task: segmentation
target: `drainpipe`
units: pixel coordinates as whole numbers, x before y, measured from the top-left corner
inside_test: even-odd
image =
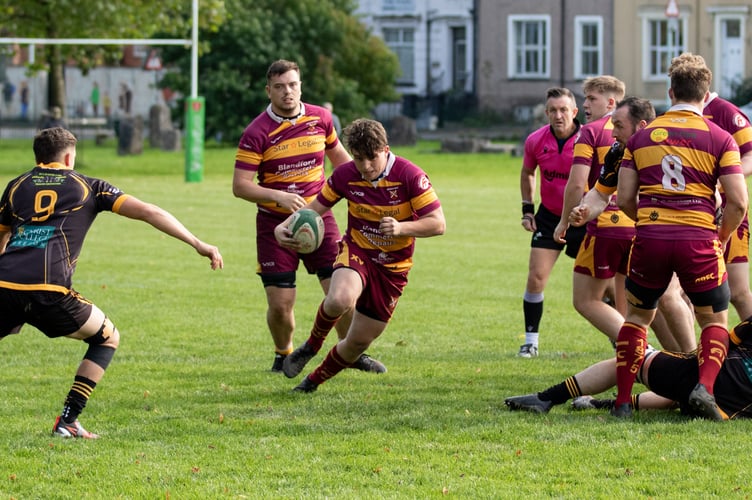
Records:
[[[560,36],[560,42],[559,44],[561,53],[560,54],[560,87],[566,87],[566,79],[565,70],[566,66],[565,62],[566,46],[565,48],[566,32],[566,0],[561,0],[561,16],[560,27],[561,31]]]

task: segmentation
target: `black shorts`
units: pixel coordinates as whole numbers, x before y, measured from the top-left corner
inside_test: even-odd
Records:
[[[678,402],[682,408],[687,408],[689,395],[696,385],[699,377],[698,361],[695,354],[672,353],[661,351],[656,353],[649,367],[648,377],[649,389],[661,396]]]
[[[90,317],[92,309],[92,303],[73,290],[66,293],[43,291],[22,291],[0,288],[0,338],[19,331],[23,324],[27,323],[35,327],[51,338],[66,336],[78,331]]]
[[[554,231],[560,220],[560,217],[549,210],[541,203],[535,217],[535,221],[537,229],[533,234],[531,243],[531,247],[536,248],[542,248],[560,251],[566,249],[565,254],[574,259],[577,255],[582,242],[586,233],[586,229],[585,225],[578,227],[570,226],[565,234],[566,244],[562,244],[555,241],[553,237]]]

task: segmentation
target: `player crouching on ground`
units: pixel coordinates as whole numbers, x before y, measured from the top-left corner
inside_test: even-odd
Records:
[[[99,308],[72,289],[72,278],[86,234],[98,214],[103,211],[110,211],[126,217],[147,222],[157,229],[190,245],[201,255],[210,258],[212,269],[223,268],[223,260],[217,248],[198,239],[173,216],[161,208],[132,197],[105,181],[85,176],[75,171],[76,137],[65,129],[59,127],[41,130],[34,139],[33,147],[37,166],[9,182],[0,200],[0,339],[19,332],[24,323],[32,325],[50,338],[65,337],[84,341],[88,348],[77,370],[73,384],[65,400],[61,415],[57,417],[52,432],[63,437],[95,439],[99,436],[84,429],[78,419],[96,385],[101,379],[119,344],[119,331]]]
[[[446,224],[440,202],[425,172],[404,158],[395,156],[389,149],[386,132],[379,122],[367,119],[358,119],[345,129],[346,145],[354,159],[336,168],[317,197],[305,207],[323,214],[343,198],[348,201],[348,222],[335,263],[330,288],[319,308],[308,340],[285,359],[283,369],[286,376],[291,378],[299,374],[307,363],[320,349],[328,333],[343,315],[354,309],[352,322],[345,338],[332,348],[322,363],[293,390],[312,393],[321,384],[352,364],[385,329],[407,282],[407,276],[411,267],[416,237],[429,237],[444,234]],[[296,249],[298,244],[288,229],[292,216],[275,228],[275,237],[282,246]]]

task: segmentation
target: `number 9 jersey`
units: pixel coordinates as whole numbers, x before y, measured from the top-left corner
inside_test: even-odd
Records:
[[[71,287],[72,278],[85,236],[100,211],[118,211],[119,206],[129,196],[105,181],[85,176],[59,163],[53,163],[38,166],[11,181],[7,186],[0,201],[0,231],[10,231],[10,238],[4,253],[0,254],[0,287],[18,290],[53,291],[66,293]]]

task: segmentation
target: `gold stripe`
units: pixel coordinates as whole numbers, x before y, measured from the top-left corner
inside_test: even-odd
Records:
[[[14,290],[25,291],[50,291],[64,293],[69,293],[69,289],[63,286],[50,284],[24,284],[8,282],[0,280],[0,287]]]

